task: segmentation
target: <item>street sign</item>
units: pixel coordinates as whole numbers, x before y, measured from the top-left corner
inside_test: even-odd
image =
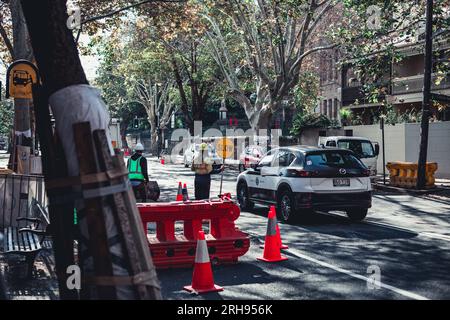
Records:
[[[19,60],[11,64],[7,71],[6,98],[12,97],[16,98],[31,99],[33,98],[32,93],[32,85],[39,83],[39,78],[38,71],[35,65],[28,61],[24,60]]]
[[[232,140],[225,137],[226,138],[221,138],[217,141],[216,146],[216,151],[219,156],[220,157],[224,159],[227,158],[232,158],[234,154],[234,144]]]

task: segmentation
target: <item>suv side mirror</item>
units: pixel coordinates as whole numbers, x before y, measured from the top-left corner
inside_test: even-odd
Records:
[[[375,156],[378,156],[380,151],[380,148],[378,143],[374,143],[375,152]]]

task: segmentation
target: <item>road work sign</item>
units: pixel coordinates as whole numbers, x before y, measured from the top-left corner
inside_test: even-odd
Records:
[[[13,97],[15,98],[32,99],[32,88],[33,84],[37,84],[39,82],[39,78],[38,71],[35,65],[28,61],[24,60],[19,60],[10,65],[7,71],[6,98]]]
[[[232,140],[225,137],[226,138],[220,138],[216,143],[216,151],[219,157],[224,158],[222,159],[228,158],[232,158],[234,154],[234,144]]]

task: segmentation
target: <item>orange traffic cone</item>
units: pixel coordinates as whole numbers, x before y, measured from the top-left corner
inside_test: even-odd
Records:
[[[176,199],[176,201],[183,201],[182,188],[182,184],[183,183],[179,182],[177,194]]]
[[[211,265],[208,253],[207,245],[203,231],[199,231],[196,252],[194,269],[193,273],[192,284],[189,286],[185,286],[184,290],[191,292],[194,292],[199,294],[203,293],[212,292],[223,291],[223,288],[214,284],[214,283]]]
[[[267,229],[264,246],[264,251],[263,256],[256,259],[267,262],[277,262],[287,260],[286,257],[281,256],[280,249],[280,241],[277,235],[277,222],[276,215],[275,211],[273,207],[269,211],[268,218],[268,222]]]
[[[289,249],[289,247],[288,246],[283,244],[282,242],[279,226],[277,222],[276,228],[276,232],[278,243],[279,243],[280,249],[284,250],[285,249]],[[261,245],[260,248],[264,248],[264,245]]]
[[[187,187],[186,182],[183,186],[182,193],[182,201],[189,201],[189,199]]]
[[[280,249],[286,249],[290,248],[288,246],[283,244],[282,241],[280,231],[278,224],[277,222],[276,229],[277,235],[280,247]]]

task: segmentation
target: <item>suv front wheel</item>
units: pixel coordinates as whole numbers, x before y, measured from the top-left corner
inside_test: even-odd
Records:
[[[368,209],[366,208],[353,208],[346,211],[348,218],[353,221],[363,221],[366,216],[368,212]]]
[[[251,210],[254,208],[254,203],[250,201],[248,187],[246,183],[241,181],[238,185],[237,190],[237,196],[238,202],[242,211],[246,211]]]

